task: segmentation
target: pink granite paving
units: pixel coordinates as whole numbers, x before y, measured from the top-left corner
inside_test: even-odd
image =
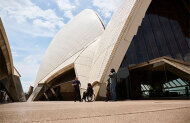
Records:
[[[128,101],[106,102],[99,101],[93,102],[72,102],[68,101],[54,102],[35,102],[27,103],[29,102],[22,103],[18,103],[0,104],[0,123],[20,123],[37,122],[48,123],[46,122],[61,123],[67,123],[65,122],[74,123],[81,123],[79,122],[88,123],[146,123],[161,123],[159,122],[168,123],[190,123],[190,100],[142,100],[138,101]]]

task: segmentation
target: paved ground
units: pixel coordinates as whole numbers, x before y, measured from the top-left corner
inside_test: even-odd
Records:
[[[67,122],[72,123],[88,122],[93,123],[131,123],[158,123],[162,122],[173,123],[190,123],[190,100],[156,100],[146,101],[140,100],[142,101],[129,101],[107,102],[93,102],[89,103],[85,102],[79,103],[81,102],[44,102],[20,103],[0,104],[0,122],[4,123],[8,123],[10,122],[14,123],[31,122],[45,122],[43,123],[52,122],[56,123],[58,122],[63,123]]]

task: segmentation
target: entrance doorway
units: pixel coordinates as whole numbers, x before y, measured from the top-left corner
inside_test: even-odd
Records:
[[[118,100],[121,100],[130,99],[130,85],[129,76],[129,72],[128,68],[120,68],[117,73],[117,87],[116,85],[117,96]]]
[[[131,95],[133,99],[166,99],[164,98],[171,99],[190,99],[190,74],[189,67],[190,69],[190,64],[177,60],[170,58],[165,57],[161,57],[161,58],[154,59],[144,63],[138,64],[129,68],[130,72],[131,84]]]
[[[74,93],[74,89],[72,85],[72,80],[74,80],[76,76],[75,73],[74,69],[75,68],[71,69],[66,72],[65,72],[54,79],[50,82],[48,84],[44,85],[44,92],[42,92],[42,96],[37,100],[48,101],[70,101],[74,99],[73,97]]]

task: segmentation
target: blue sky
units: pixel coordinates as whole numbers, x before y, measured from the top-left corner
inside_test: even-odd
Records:
[[[22,77],[21,78],[22,85],[25,92],[27,92],[30,85],[34,86],[33,85],[39,67],[44,54],[48,46],[52,39],[55,35],[66,23],[80,12],[85,9],[92,9],[98,13],[102,19],[105,25],[108,23],[113,13],[116,9],[120,2],[120,0],[0,0],[0,16],[2,20],[7,34],[11,49],[13,58],[14,65],[20,73]]]

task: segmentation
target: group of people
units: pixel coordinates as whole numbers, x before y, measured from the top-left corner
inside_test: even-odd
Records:
[[[78,81],[78,77],[76,77],[75,80],[73,80],[72,86],[74,86],[74,99],[75,103],[77,99],[77,96],[80,102],[84,100],[85,100],[88,95],[93,94],[93,89],[91,84],[89,82],[87,86],[87,92],[86,90],[83,94],[83,98],[81,100],[80,88],[81,84],[79,80]]]
[[[109,78],[107,79],[106,86],[106,101],[111,101],[109,100],[116,101],[117,99],[116,89],[117,79],[117,74],[114,69],[111,69],[109,76],[108,74]],[[83,94],[82,100],[81,97],[80,90],[81,84],[77,76],[74,81],[73,79],[72,87],[73,85],[74,89],[74,100],[76,103],[77,99],[78,96],[78,99],[80,102],[86,99],[86,98],[89,94],[93,94],[93,89],[91,84],[89,83],[88,82],[87,89]]]

